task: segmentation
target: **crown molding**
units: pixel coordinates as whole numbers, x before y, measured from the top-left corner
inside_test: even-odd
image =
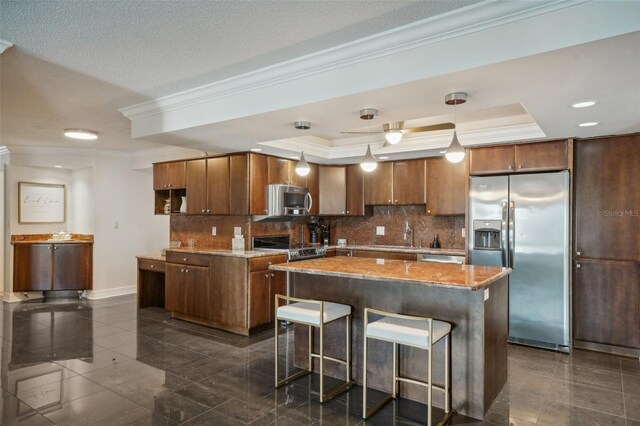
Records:
[[[533,2],[487,1],[461,9],[288,61],[181,92],[120,109],[121,113],[132,121],[132,136],[136,137],[173,131],[316,101],[374,88],[432,76],[438,74],[555,49],[635,30],[639,27],[637,22],[629,22],[629,8],[640,8],[626,2],[625,7],[607,7],[598,2],[561,0]],[[558,20],[566,21],[567,14],[574,14],[585,19],[587,24],[606,15],[620,24],[613,28],[600,28],[597,33],[582,30],[564,37],[543,37],[540,42],[526,44],[517,50],[504,39],[518,34],[513,24],[521,25],[528,20],[528,29],[539,28],[541,22],[529,18],[540,18],[553,32],[570,30],[556,24]],[[361,81],[347,87],[337,87],[335,82],[348,73],[389,61],[392,54],[406,62],[403,76],[391,75],[398,70],[385,70],[387,77],[379,82]],[[493,55],[467,55],[459,50],[460,37],[504,26],[506,32],[492,35],[498,38]],[[441,63],[436,67],[425,67],[422,58],[429,54],[423,48],[431,47],[439,52],[448,50],[447,43],[455,44],[458,58],[449,64]],[[319,90],[330,81],[334,90],[316,93],[309,89],[313,82]],[[293,99],[289,96],[272,97],[277,93],[287,93],[293,86],[301,99]],[[248,99],[252,99],[250,112],[246,107]],[[572,9],[558,16],[554,12]],[[472,52],[478,47],[467,46]]]
[[[384,137],[381,141],[367,142],[340,146],[330,147],[312,144],[306,144],[304,150],[305,154],[327,160],[337,160],[361,156],[365,154],[367,145],[371,145],[374,155],[400,154],[418,151],[440,149],[447,148],[451,142],[453,132],[435,132],[410,137],[405,139],[396,145],[390,145],[384,146]],[[525,124],[478,130],[458,131],[459,140],[463,146],[476,146],[539,139],[547,136],[536,123]],[[300,152],[300,142],[296,139],[284,139],[275,141],[261,143],[261,145],[287,151]]]
[[[1,54],[7,49],[13,46],[13,44],[7,41],[3,40],[0,39],[0,54]]]

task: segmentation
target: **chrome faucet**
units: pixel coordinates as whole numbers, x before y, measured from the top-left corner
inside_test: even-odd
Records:
[[[414,231],[410,226],[409,221],[405,221],[404,238],[405,241],[409,240],[410,244],[410,247],[414,248]]]

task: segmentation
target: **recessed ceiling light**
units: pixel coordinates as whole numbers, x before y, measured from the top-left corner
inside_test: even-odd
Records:
[[[583,108],[592,106],[596,104],[596,101],[591,100],[589,101],[585,101],[579,102],[572,104],[572,107],[575,108]]]
[[[580,125],[578,126],[582,127],[588,127],[595,126],[599,124],[598,122],[586,122],[578,124]]]
[[[251,148],[250,150],[253,152],[260,152],[263,150],[260,148]]]
[[[380,156],[379,159],[384,160],[390,159],[389,158],[389,156]]]
[[[60,165],[55,165],[52,167],[57,168],[62,168],[62,166]]]
[[[87,140],[94,140],[98,138],[98,134],[95,132],[82,129],[65,129],[63,134],[67,137],[76,139]]]

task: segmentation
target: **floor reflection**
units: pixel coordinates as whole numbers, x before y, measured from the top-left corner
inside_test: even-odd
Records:
[[[247,338],[172,319],[166,310],[159,308],[136,309],[134,295],[93,301],[61,300],[1,305],[2,330],[0,424],[15,425],[129,425],[133,424],[186,425],[405,425],[424,424],[427,407],[404,399],[389,405],[365,423],[361,420],[362,388],[357,387],[322,405],[318,399],[318,375],[306,376],[281,389],[274,390],[274,344],[271,329]],[[509,380],[482,423],[457,415],[451,424],[479,425],[580,424],[635,425],[640,418],[640,364],[637,360],[581,351],[568,356],[515,346],[509,350]],[[379,396],[373,390],[370,395],[372,405]],[[434,419],[440,418],[442,412],[435,410]],[[282,333],[282,349],[288,336]],[[282,352],[282,366],[288,355]],[[335,384],[328,378],[327,387]],[[292,357],[293,344],[287,354]]]

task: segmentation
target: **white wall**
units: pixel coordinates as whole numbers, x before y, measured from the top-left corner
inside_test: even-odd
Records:
[[[81,234],[93,234],[95,226],[95,206],[93,182],[93,178],[94,172],[93,168],[80,169],[72,170],[71,175],[70,192],[73,196],[68,199],[68,209],[71,213],[73,220],[71,232]]]

